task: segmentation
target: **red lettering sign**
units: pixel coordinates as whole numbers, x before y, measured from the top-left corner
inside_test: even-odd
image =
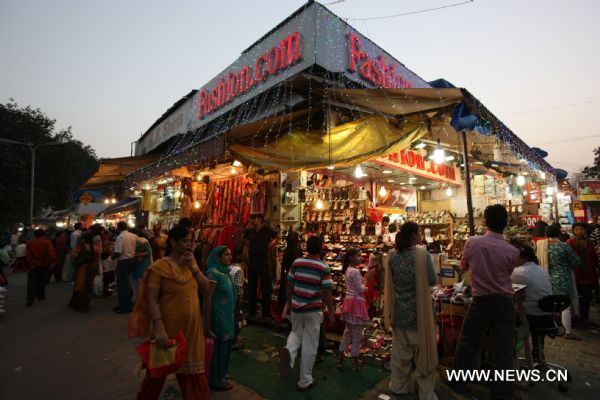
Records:
[[[300,33],[296,32],[286,37],[276,46],[272,47],[269,51],[260,55],[252,66],[246,65],[236,72],[232,71],[227,71],[224,78],[220,79],[211,91],[204,89],[199,92],[199,105],[198,118],[202,119],[219,108],[228,103],[236,97],[245,93],[252,89],[257,84],[267,80],[269,76],[273,76],[302,59],[301,53]]]
[[[348,71],[358,73],[365,80],[377,86],[385,88],[409,88],[413,85],[395,72],[395,64],[386,65],[383,54],[379,56],[375,59],[371,59],[369,55],[362,49],[362,43],[359,37],[351,32],[348,35],[348,52],[349,57],[348,64]]]
[[[542,220],[542,216],[536,215],[527,215],[522,217],[523,218],[523,222],[527,225],[528,228],[535,228],[535,226],[537,222]]]
[[[460,185],[460,176],[457,172],[457,168],[453,166],[445,164],[437,164],[425,158],[421,153],[410,150],[403,150],[396,153],[391,153],[383,157],[376,158],[378,163],[394,168],[405,171],[411,174],[420,176],[434,180]]]

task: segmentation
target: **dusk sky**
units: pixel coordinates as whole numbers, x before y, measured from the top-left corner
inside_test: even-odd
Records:
[[[39,108],[56,121],[59,128],[71,126],[76,138],[92,146],[100,157],[129,156],[130,146],[172,104],[192,89],[198,89],[236,59],[242,51],[303,4],[304,0],[206,1],[131,1],[1,0],[0,5],[0,102],[5,103],[12,97],[19,105]],[[467,88],[529,145],[547,149],[552,165],[574,172],[593,162],[592,149],[600,145],[600,25],[597,21],[600,11],[599,1],[481,0],[435,11],[392,18],[363,21],[356,19],[412,12],[457,3],[461,0],[347,0],[328,7],[427,81],[443,77],[457,86]]]

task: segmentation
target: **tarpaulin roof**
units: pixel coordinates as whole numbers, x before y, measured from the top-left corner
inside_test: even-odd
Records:
[[[125,177],[129,174],[145,166],[154,162],[160,158],[160,154],[147,154],[142,156],[130,157],[125,157],[108,159],[104,159],[100,161],[98,169],[95,174],[88,179],[81,187],[81,189],[85,189],[103,187],[113,185],[121,185]]]

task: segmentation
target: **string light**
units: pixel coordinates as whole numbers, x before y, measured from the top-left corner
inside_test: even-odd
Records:
[[[199,209],[200,207],[200,203],[197,199],[194,204],[194,207],[195,209]]]
[[[116,198],[112,198],[111,201],[112,204],[115,204],[116,202]]]
[[[319,198],[316,203],[315,208],[321,210],[319,209],[323,209],[323,201]]]
[[[111,201],[107,198],[105,198],[104,202],[105,204],[109,204],[110,202]]]

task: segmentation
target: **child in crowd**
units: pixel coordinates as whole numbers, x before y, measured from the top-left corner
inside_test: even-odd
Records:
[[[342,308],[342,315],[341,319],[345,321],[346,325],[339,347],[339,354],[336,366],[340,369],[343,365],[345,356],[345,351],[351,342],[351,355],[354,360],[352,370],[357,372],[360,368],[362,363],[359,358],[359,353],[362,340],[362,333],[365,326],[369,324],[370,320],[365,302],[364,293],[366,288],[363,281],[361,273],[358,267],[361,263],[361,249],[351,248],[346,251],[343,262],[343,271],[345,275],[346,293]]]
[[[244,260],[245,262],[244,256],[239,256],[235,262],[230,267],[229,271],[236,295],[236,302],[234,310],[234,341],[232,347],[233,350],[235,350],[243,348],[243,344],[239,338],[239,334],[243,325],[244,318],[243,313],[242,303],[244,296],[244,288],[245,276],[244,272],[245,268]]]

